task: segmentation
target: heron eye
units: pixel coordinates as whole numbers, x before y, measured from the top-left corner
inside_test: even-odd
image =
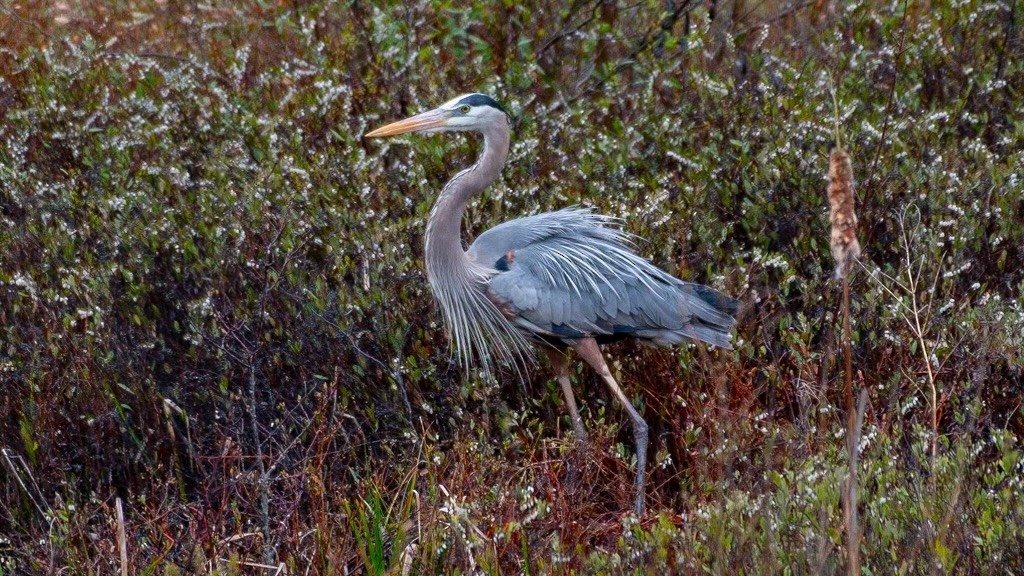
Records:
[[[460,108],[460,112],[464,114],[468,114],[472,108],[468,105],[462,105]]]

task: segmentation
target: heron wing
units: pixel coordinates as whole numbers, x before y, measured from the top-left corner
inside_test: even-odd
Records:
[[[630,249],[628,237],[613,225],[613,219],[579,208],[572,208],[509,221],[480,235],[467,254],[480,264],[496,270],[488,285],[488,294],[521,329],[540,336],[570,340],[591,336],[606,339],[631,336],[665,345],[681,343],[688,337],[729,348],[737,301],[707,287],[678,280],[637,255]]]

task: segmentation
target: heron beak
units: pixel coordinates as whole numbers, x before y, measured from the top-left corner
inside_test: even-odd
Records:
[[[417,132],[445,126],[447,122],[451,117],[451,113],[445,110],[435,109],[384,126],[365,134],[365,137],[381,137],[392,136],[410,132]]]

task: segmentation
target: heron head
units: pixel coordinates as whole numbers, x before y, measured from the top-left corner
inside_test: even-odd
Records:
[[[509,119],[504,109],[491,97],[477,93],[460,95],[437,108],[381,127],[366,134],[365,137],[386,137],[411,132],[431,133],[453,131],[482,131],[500,123],[507,126]]]

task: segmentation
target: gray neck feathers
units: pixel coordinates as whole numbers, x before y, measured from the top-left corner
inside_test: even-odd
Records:
[[[439,272],[441,267],[450,268],[466,268],[471,265],[461,244],[461,222],[468,203],[471,198],[482,191],[497,178],[506,160],[509,146],[509,136],[507,128],[492,130],[484,133],[484,151],[474,165],[456,174],[443,188],[432,210],[427,226],[425,237],[425,249],[428,277]]]
[[[484,151],[473,166],[458,173],[443,188],[432,210],[425,233],[425,256],[427,276],[464,368],[468,371],[475,351],[484,372],[490,372],[492,357],[509,360],[518,365],[525,361],[528,345],[522,335],[505,319],[497,308],[485,295],[486,282],[494,273],[493,269],[470,260],[463,249],[461,239],[461,222],[469,200],[483,190],[497,178],[507,158],[509,147],[509,131],[507,125],[490,127],[483,132]]]

